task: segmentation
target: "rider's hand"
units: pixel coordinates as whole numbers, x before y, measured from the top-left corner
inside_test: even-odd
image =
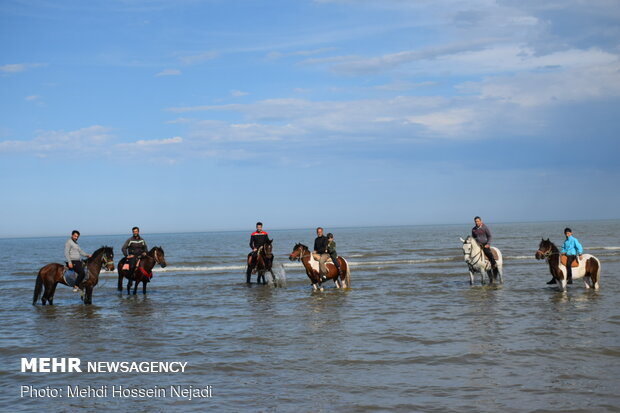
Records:
[[[489,244],[485,244],[484,248],[488,248],[491,246]]]
[[[91,258],[92,256],[93,255],[88,255],[88,258]]]
[[[255,248],[253,248],[253,252],[256,252],[258,250]]]
[[[127,258],[132,258],[135,256],[133,255],[128,255]]]

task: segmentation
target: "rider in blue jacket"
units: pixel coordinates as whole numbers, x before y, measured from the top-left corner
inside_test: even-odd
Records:
[[[567,283],[572,285],[572,270],[571,263],[575,260],[577,255],[581,256],[583,253],[583,248],[579,241],[574,237],[572,235],[572,230],[566,227],[564,231],[566,238],[561,250],[561,253],[567,255],[567,261],[566,265],[567,271]]]
[[[566,270],[567,282],[568,284],[572,284],[572,263],[577,257],[577,255],[581,256],[583,252],[583,248],[579,241],[574,237],[572,236],[572,232],[571,228],[566,227],[564,231],[566,238],[561,250],[560,253],[567,256]],[[555,284],[556,282],[555,278],[553,278],[546,284]]]

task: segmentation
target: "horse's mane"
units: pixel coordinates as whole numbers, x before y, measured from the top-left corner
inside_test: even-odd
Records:
[[[553,253],[554,252],[558,252],[559,250],[557,246],[549,239],[542,239],[541,244],[542,245],[545,243],[547,243],[550,247]]]
[[[107,250],[113,251],[113,247],[107,246],[103,245],[105,246],[103,246],[96,250],[91,254],[91,257],[86,260],[89,261],[93,259],[96,256],[106,251]]]
[[[295,249],[299,247],[303,247],[301,248],[308,250],[308,247],[305,245],[301,243],[297,243],[295,246]]]

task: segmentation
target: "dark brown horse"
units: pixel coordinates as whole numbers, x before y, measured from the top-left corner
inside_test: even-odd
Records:
[[[567,281],[566,274],[566,267],[561,262],[561,254],[558,248],[548,239],[541,239],[538,249],[535,254],[536,259],[540,260],[544,259],[548,262],[550,272],[553,277],[562,291],[566,290]],[[584,278],[584,284],[587,289],[591,288],[598,289],[600,281],[600,272],[601,268],[600,261],[595,257],[589,254],[583,254],[579,259],[579,263],[577,267],[572,268],[572,279]]]
[[[114,271],[114,255],[112,247],[104,246],[94,252],[91,257],[86,260],[86,266],[88,273],[88,277],[84,283],[82,298],[85,304],[92,304],[92,292],[94,287],[98,284],[99,276],[102,267],[106,267],[108,271]],[[33,305],[35,305],[41,295],[42,288],[45,287],[41,301],[44,306],[47,303],[53,305],[54,294],[58,282],[67,285],[64,277],[65,265],[54,263],[50,263],[41,268],[38,273],[36,280],[33,298]]]
[[[311,281],[314,290],[323,289],[321,279],[319,275],[319,265],[318,261],[314,259],[313,255],[305,245],[299,243],[295,245],[289,257],[290,261],[300,260],[304,266],[308,277]],[[339,256],[338,258],[342,272],[339,280],[338,271],[335,266],[331,261],[327,262],[327,266],[328,272],[325,277],[333,280],[337,288],[348,288],[351,286],[350,273],[350,269],[348,263],[344,258]]]
[[[246,273],[255,272],[257,273],[257,284],[267,284],[265,277],[265,273],[268,272],[271,274],[272,280],[275,286],[276,280],[275,276],[273,273],[272,268],[274,256],[273,253],[273,240],[268,239],[265,244],[258,249],[256,261],[253,259],[250,270]],[[251,275],[245,280],[249,285]]]
[[[138,286],[141,281],[143,284],[143,294],[146,294],[146,287],[152,276],[152,270],[157,263],[163,268],[166,268],[165,254],[163,248],[156,246],[149,251],[146,256],[140,258],[140,260],[137,266],[132,273],[127,269],[123,269],[127,261],[127,257],[123,257],[119,262],[117,267],[118,275],[118,291],[123,291],[123,277],[128,278],[127,290],[128,296],[130,293],[132,282],[135,282],[133,294],[136,295]]]

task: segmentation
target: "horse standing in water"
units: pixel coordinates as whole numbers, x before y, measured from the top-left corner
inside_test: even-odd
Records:
[[[481,278],[481,284],[485,285],[485,279],[484,275],[486,273],[490,284],[493,284],[494,280],[498,280],[500,284],[503,283],[503,258],[499,249],[495,247],[491,247],[491,251],[492,251],[496,260],[497,268],[497,275],[494,275],[491,267],[491,263],[485,255],[484,252],[478,243],[472,236],[468,236],[465,240],[461,238],[460,239],[463,244],[463,249],[464,261],[468,264],[470,279],[470,285],[473,285],[474,281],[474,273],[479,273]]]
[[[319,273],[319,264],[317,260],[315,260],[310,250],[304,245],[299,243],[295,245],[289,257],[290,261],[300,260],[305,268],[307,276],[312,281],[313,290],[323,290],[322,283]],[[348,263],[344,258],[339,256],[338,258],[342,272],[342,275],[339,280],[337,269],[331,260],[326,263],[328,271],[326,277],[334,281],[336,288],[350,288],[351,284],[350,275],[350,269]]]
[[[557,282],[561,291],[566,291],[567,280],[566,275],[566,261],[562,259],[562,255],[557,247],[548,239],[541,239],[538,249],[535,254],[535,258],[539,260],[545,259],[549,265],[549,269],[551,274]],[[601,266],[599,259],[589,254],[582,254],[578,261],[574,261],[572,267],[572,279],[584,278],[584,285],[586,289],[592,288],[597,289],[599,288]]]
[[[261,279],[263,285],[267,283],[265,279],[265,273],[268,272],[271,274],[273,284],[276,285],[276,279],[272,269],[273,261],[274,257],[273,252],[273,240],[268,239],[263,246],[258,249],[256,261],[254,261],[252,267],[250,271],[257,273],[257,284],[261,284]],[[247,277],[246,283],[247,281],[248,285],[251,281],[251,275]]]
[[[99,275],[101,268],[105,266],[108,271],[114,271],[114,255],[112,247],[104,246],[94,252],[91,257],[86,260],[86,268],[88,278],[84,280],[84,289],[82,293],[82,297],[84,304],[92,304],[92,293],[93,289],[98,283]],[[68,286],[64,276],[65,266],[61,264],[54,263],[50,263],[41,268],[38,273],[36,280],[33,298],[33,305],[35,305],[41,295],[41,292],[44,286],[44,292],[41,301],[44,306],[47,302],[53,306],[54,295],[57,284],[61,283]]]
[[[146,256],[140,258],[138,264],[132,273],[130,273],[129,269],[123,269],[123,268],[127,262],[127,257],[123,257],[118,264],[118,291],[123,291],[123,277],[128,278],[127,293],[129,296],[133,280],[135,283],[133,295],[136,295],[138,286],[141,281],[143,284],[143,294],[146,294],[146,287],[152,276],[152,270],[157,263],[163,268],[166,268],[165,254],[163,248],[156,246],[149,251]]]

